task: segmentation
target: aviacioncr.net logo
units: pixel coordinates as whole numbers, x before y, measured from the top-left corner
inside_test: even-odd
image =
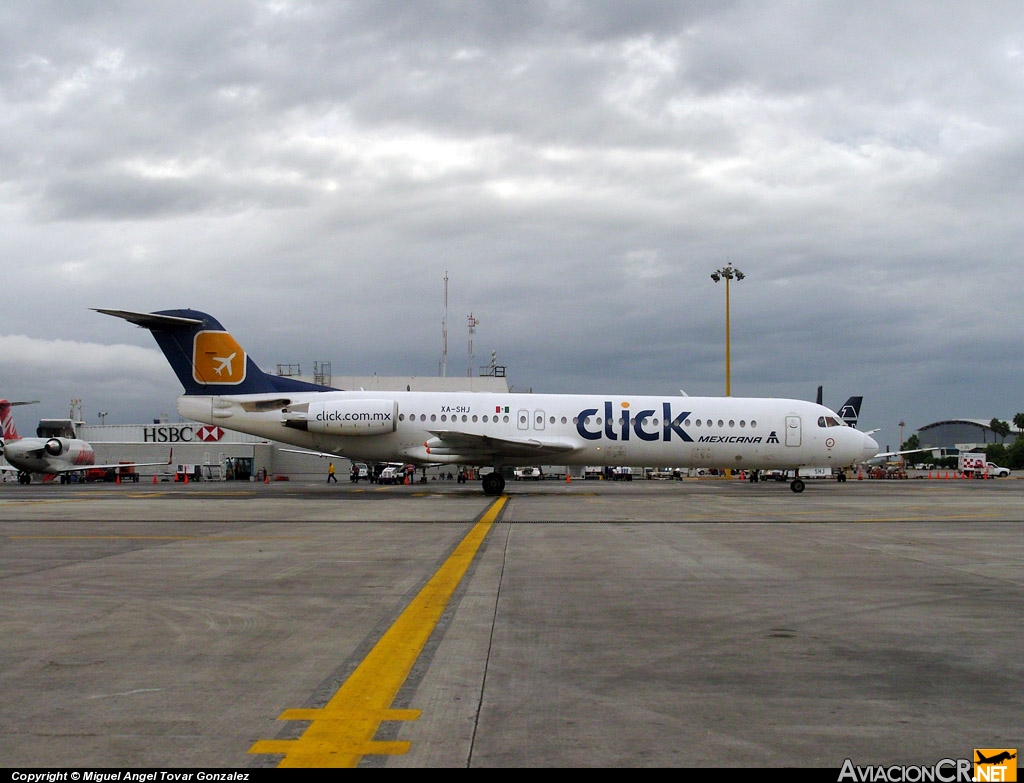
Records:
[[[884,765],[866,766],[855,766],[848,757],[844,762],[838,778],[839,783],[970,783],[973,779],[971,775],[973,765],[970,759],[943,759],[931,766]]]

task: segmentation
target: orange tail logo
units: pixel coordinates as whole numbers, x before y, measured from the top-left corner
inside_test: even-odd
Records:
[[[211,385],[235,385],[245,381],[247,359],[245,351],[229,333],[224,331],[200,331],[195,334],[193,350],[193,378],[197,383]]]

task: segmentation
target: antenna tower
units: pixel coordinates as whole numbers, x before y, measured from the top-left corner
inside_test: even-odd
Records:
[[[446,269],[444,280],[444,314],[442,324],[442,356],[439,375],[446,378],[447,351],[448,353],[447,338],[448,293],[448,273]]]
[[[475,333],[475,329],[479,322],[479,320],[474,317],[471,312],[468,317],[468,354],[467,377],[472,377],[473,361],[474,357],[473,346],[473,340]]]

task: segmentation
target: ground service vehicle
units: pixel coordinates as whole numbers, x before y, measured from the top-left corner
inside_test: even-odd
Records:
[[[532,466],[526,466],[528,467],[516,468],[514,474],[515,480],[541,480],[543,475],[538,467]]]
[[[1011,472],[1008,468],[1002,467],[986,460],[985,454],[976,452],[960,453],[958,460],[958,470],[969,477],[986,477],[993,478],[1008,477]]]

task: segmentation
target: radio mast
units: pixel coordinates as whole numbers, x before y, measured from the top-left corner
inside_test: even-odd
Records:
[[[440,377],[446,377],[447,354],[448,350],[447,341],[447,326],[448,304],[448,273],[446,269],[444,280],[444,313],[442,323],[442,356],[440,364],[439,373]]]
[[[474,357],[473,346],[473,340],[475,333],[475,329],[479,322],[471,312],[468,317],[468,354],[467,377],[473,377],[473,361]]]

